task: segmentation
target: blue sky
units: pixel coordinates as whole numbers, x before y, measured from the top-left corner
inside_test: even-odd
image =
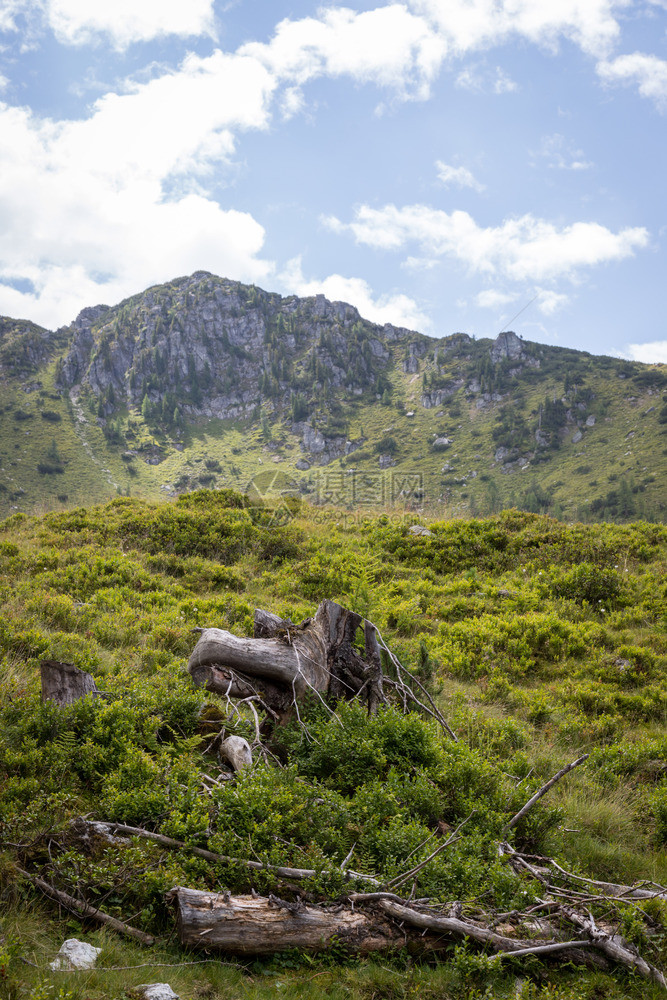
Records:
[[[116,302],[155,283],[202,269],[286,294],[323,294],[354,303],[366,317],[444,336],[456,331],[492,337],[509,324],[527,339],[652,362],[667,361],[667,214],[666,210],[667,0],[413,0],[316,5],[308,0],[116,0],[112,5],[80,0],[0,0],[0,314],[29,318],[51,328],[69,322],[85,305]]]

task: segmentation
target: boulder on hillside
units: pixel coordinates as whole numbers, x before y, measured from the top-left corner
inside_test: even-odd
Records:
[[[72,937],[64,942],[55,958],[50,964],[50,968],[56,971],[84,970],[93,968],[102,949],[93,946]]]

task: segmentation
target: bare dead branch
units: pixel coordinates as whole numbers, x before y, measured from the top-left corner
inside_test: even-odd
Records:
[[[446,841],[438,846],[434,852],[412,869],[387,883],[387,888],[396,888],[403,883],[420,872],[424,868],[439,854],[446,848],[459,840],[458,833],[462,828],[475,814],[476,810],[473,810],[467,818],[463,820],[451,834]]]
[[[223,855],[179,841],[171,837],[141,828],[107,821],[80,821],[104,834],[110,830],[117,834],[139,837],[170,848],[188,851],[213,863],[232,864],[244,866],[252,870],[272,873],[284,878],[297,880],[313,878],[322,873],[312,869],[296,868],[272,865],[267,863]],[[349,870],[344,873],[352,880],[364,881],[374,885],[380,884],[376,878]],[[332,873],[342,870],[334,868]]]
[[[579,766],[588,759],[589,754],[585,754],[580,757],[563,768],[543,785],[509,821],[503,828],[501,837],[505,838],[507,834],[550,789],[563,777],[575,768]]]
[[[35,885],[47,896],[57,902],[69,911],[110,927],[119,933],[136,941],[145,946],[151,946],[156,942],[153,937],[102,911],[84,901],[79,900],[61,890],[57,889],[41,878],[28,872],[17,866],[17,871]]]

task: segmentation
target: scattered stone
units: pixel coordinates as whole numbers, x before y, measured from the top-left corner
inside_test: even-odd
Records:
[[[411,534],[417,536],[431,536],[432,532],[426,527],[422,525],[411,525],[408,530]]]
[[[179,1000],[179,995],[175,993],[167,983],[154,983],[150,984],[140,984],[131,991],[143,1000]]]
[[[41,677],[41,693],[42,701],[52,701],[60,705],[69,705],[90,694],[94,696],[99,693],[92,675],[79,669],[72,663],[45,659],[40,661]]]
[[[310,469],[310,463],[304,459],[300,459],[295,463],[297,469],[301,471],[306,471]]]
[[[592,414],[587,417],[586,422],[586,426],[588,427],[592,427],[595,425],[596,421],[596,417]]]
[[[248,743],[244,738],[233,735],[223,741],[220,747],[220,756],[231,764],[235,771],[240,771],[252,766],[252,753]]]
[[[433,449],[440,451],[445,450],[450,447],[452,443],[451,439],[444,437],[438,437],[434,440],[433,445]]]
[[[415,416],[415,412],[413,411],[409,411],[406,413],[406,417],[411,418]]]
[[[579,443],[582,439],[583,435],[581,431],[579,430],[578,429],[572,437],[572,443],[575,444]]]
[[[379,465],[381,469],[385,469],[396,465],[396,461],[393,459],[391,455],[386,454],[382,454],[379,458]]]
[[[102,949],[93,946],[85,942],[73,938],[65,940],[56,957],[50,964],[50,968],[57,971],[83,970],[93,968]]]

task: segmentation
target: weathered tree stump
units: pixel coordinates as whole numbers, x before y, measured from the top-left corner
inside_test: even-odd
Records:
[[[204,630],[189,659],[188,669],[195,683],[217,693],[236,698],[246,698],[258,693],[268,707],[280,717],[286,717],[293,705],[310,693],[333,700],[363,697],[372,713],[384,702],[380,649],[374,626],[359,615],[330,600],[325,600],[319,606],[315,616],[297,625],[261,609],[255,611],[254,638],[240,638],[225,630],[210,628]],[[364,656],[352,645],[363,622],[364,626]]]
[[[68,705],[91,693],[95,694],[99,693],[94,680],[91,675],[70,663],[53,660],[42,660],[40,664],[41,668],[41,696],[43,701],[49,700],[61,705]]]

